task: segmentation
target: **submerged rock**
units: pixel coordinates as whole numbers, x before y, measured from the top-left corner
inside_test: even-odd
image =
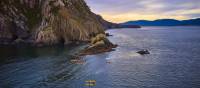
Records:
[[[151,53],[147,50],[141,50],[136,53],[143,55],[148,54],[149,54]]]
[[[107,64],[111,64],[111,61],[106,61]]]
[[[15,44],[25,43],[26,42],[22,39],[19,38],[15,40],[14,43]]]
[[[73,59],[69,61],[73,64],[83,64],[87,61],[85,61],[81,59]]]

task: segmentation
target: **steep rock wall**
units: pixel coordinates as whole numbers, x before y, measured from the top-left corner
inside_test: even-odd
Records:
[[[0,9],[0,44],[12,44],[16,40],[21,39],[25,41],[31,43],[51,45],[59,43],[63,43],[67,44],[74,41],[89,41],[92,36],[100,33],[104,33],[104,28],[94,13],[91,12],[89,8],[84,1],[85,0],[1,0],[0,3],[1,8]]]

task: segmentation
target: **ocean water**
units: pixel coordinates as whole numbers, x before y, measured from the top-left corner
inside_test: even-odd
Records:
[[[115,29],[106,31],[113,35],[108,38],[113,42],[119,45],[115,51],[111,52],[94,55],[86,56],[82,58],[85,63],[81,64],[77,64],[71,63],[70,55],[82,46],[49,47],[40,48],[28,47],[0,47],[0,88],[200,88],[200,27],[180,27],[144,27],[140,29]],[[140,55],[135,52],[143,49],[148,49],[151,54],[147,55]],[[96,80],[96,85],[90,86],[86,86],[88,80]]]

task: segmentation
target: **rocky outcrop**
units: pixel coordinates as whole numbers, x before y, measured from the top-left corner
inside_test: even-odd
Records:
[[[94,36],[93,36],[90,43],[90,46],[86,47],[84,50],[79,53],[79,56],[87,55],[96,54],[104,52],[109,52],[115,50],[112,48],[116,48],[118,46],[113,44],[107,39],[105,34],[99,34]]]
[[[135,52],[142,55],[149,54],[151,53],[147,50],[141,50],[137,52]]]
[[[84,1],[85,0],[1,0],[0,3],[0,44],[13,44],[16,40],[19,41],[19,40],[25,42],[37,44],[52,45],[54,44],[61,43],[67,44],[76,41],[90,41],[90,40],[92,36],[90,35],[105,34],[103,29],[105,29],[102,25],[102,24],[98,19],[95,14],[91,12],[89,8]]]

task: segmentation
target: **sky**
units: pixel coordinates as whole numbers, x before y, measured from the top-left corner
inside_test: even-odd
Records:
[[[105,19],[109,21],[118,23],[133,20],[147,20],[166,19],[176,19],[180,20],[191,19],[200,17],[200,0],[85,0],[88,5],[93,12],[100,15]]]

